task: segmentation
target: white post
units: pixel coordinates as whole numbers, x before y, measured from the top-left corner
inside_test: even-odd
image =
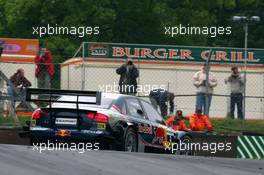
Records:
[[[84,51],[84,43],[82,43],[82,57],[81,72],[81,90],[84,90],[85,84],[85,76],[84,61],[84,56],[85,58]]]
[[[245,23],[244,27],[245,33],[245,41],[244,45],[245,43],[244,54],[244,91],[243,106],[243,117],[245,120],[246,114],[246,109],[245,111],[246,107],[246,82],[247,66],[247,45],[248,29],[248,23]]]

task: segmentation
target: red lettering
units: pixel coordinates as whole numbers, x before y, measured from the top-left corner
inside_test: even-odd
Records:
[[[141,51],[141,57],[144,58],[148,57],[151,58],[156,58],[150,54],[152,51],[151,49],[147,48],[142,48]]]
[[[113,47],[113,57],[123,57],[125,55],[124,50],[123,48],[119,47]]]
[[[253,62],[259,62],[260,59],[254,59],[254,52],[248,52],[248,61]]]
[[[180,56],[181,59],[185,59],[186,58],[191,60],[195,58],[191,57],[191,50],[189,50],[181,49],[180,52],[181,53]]]
[[[162,49],[156,49],[153,53],[155,57],[159,58],[163,58],[163,59],[167,58],[168,53],[166,53],[166,49],[160,48]],[[163,52],[162,56],[161,54],[160,56],[159,52]]]
[[[178,59],[179,57],[178,55],[177,57],[178,49],[169,49],[169,59]]]
[[[231,61],[236,61],[236,52],[233,52],[232,50],[231,55]]]
[[[237,52],[237,61],[244,61],[242,56],[243,52]]]
[[[230,60],[226,57],[227,55],[228,54],[224,51],[216,51],[216,60],[219,61],[223,60],[228,61]]]

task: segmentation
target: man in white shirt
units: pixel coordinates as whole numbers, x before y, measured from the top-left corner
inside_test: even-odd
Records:
[[[205,64],[204,63],[202,70],[195,73],[195,74],[193,77],[193,84],[196,88],[196,109],[203,110],[204,114],[208,117],[209,117],[209,111],[211,103],[213,88],[217,86],[217,82],[216,78],[214,74],[210,72],[210,67]],[[208,76],[208,86],[207,83],[206,73],[206,72],[209,71]],[[206,106],[206,96],[208,99],[208,103]],[[207,66],[208,68],[208,70],[207,71]]]

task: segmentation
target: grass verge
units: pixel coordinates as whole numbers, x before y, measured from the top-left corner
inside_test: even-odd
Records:
[[[28,119],[29,121],[31,117],[27,116],[24,116],[18,117],[18,121],[20,122],[15,122],[15,121],[13,117],[6,117],[0,116],[0,126],[21,126],[25,125],[25,123]]]

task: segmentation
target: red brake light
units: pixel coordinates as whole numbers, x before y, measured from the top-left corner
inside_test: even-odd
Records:
[[[41,110],[37,110],[35,111],[34,111],[32,115],[32,119],[39,119],[41,116]]]
[[[95,114],[96,113],[91,112],[89,114],[88,112],[86,116],[88,117],[86,118],[93,119]]]
[[[95,122],[99,122],[106,123],[108,122],[108,116],[105,115],[100,113],[96,113],[94,120]]]

